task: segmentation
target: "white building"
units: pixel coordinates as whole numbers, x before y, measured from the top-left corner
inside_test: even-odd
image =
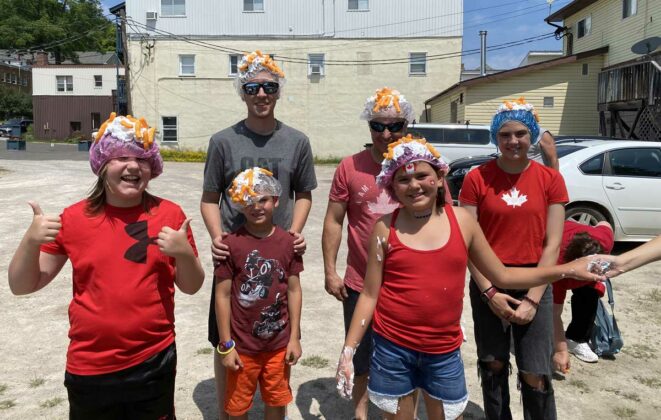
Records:
[[[133,114],[145,116],[151,124],[158,120],[159,140],[168,145],[191,149],[205,149],[211,134],[244,118],[246,111],[233,86],[239,53],[257,49],[273,55],[286,74],[287,81],[276,109],[276,117],[310,136],[314,154],[323,157],[352,154],[370,140],[366,124],[357,119],[366,97],[382,86],[396,87],[412,102],[419,116],[424,116],[424,99],[452,85],[459,77],[461,64],[463,5],[461,0],[135,0],[125,2],[126,7],[130,87]]]

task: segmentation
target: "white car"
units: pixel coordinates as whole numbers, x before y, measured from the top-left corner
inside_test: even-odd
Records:
[[[471,157],[491,154],[498,151],[495,145],[490,143],[490,127],[485,125],[447,124],[424,123],[408,125],[408,133],[425,138],[429,142],[440,152],[444,160],[448,163],[461,158]]]
[[[594,225],[604,219],[613,225],[616,241],[645,241],[661,234],[661,143],[624,140],[581,140],[574,142],[558,142],[558,144],[572,144],[585,147],[565,155],[559,159],[561,172],[566,183],[570,200],[566,207],[566,218],[586,224]]]

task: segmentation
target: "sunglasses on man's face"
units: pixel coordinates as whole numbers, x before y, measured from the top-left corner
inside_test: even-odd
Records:
[[[398,121],[393,123],[387,124],[382,123],[375,121],[369,121],[369,125],[371,129],[379,133],[384,132],[386,128],[392,133],[397,133],[403,130],[406,123],[405,121]]]
[[[242,85],[242,89],[246,94],[251,95],[257,95],[260,89],[263,89],[265,94],[274,94],[278,92],[279,88],[279,83],[275,82],[265,82],[261,83],[255,82],[249,82]]]

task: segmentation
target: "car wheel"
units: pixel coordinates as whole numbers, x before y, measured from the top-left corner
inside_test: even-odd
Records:
[[[592,207],[582,207],[574,207],[566,210],[565,216],[566,220],[572,220],[579,223],[587,225],[594,226],[598,223],[602,221],[608,221],[607,217],[599,210]]]

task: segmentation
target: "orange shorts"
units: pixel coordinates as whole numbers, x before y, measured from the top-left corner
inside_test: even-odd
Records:
[[[240,416],[250,410],[258,382],[262,399],[266,405],[274,407],[285,406],[293,400],[291,389],[289,385],[290,375],[290,366],[285,363],[286,347],[279,350],[252,355],[239,354],[244,367],[236,371],[227,370],[227,378],[224,409],[230,416]]]

